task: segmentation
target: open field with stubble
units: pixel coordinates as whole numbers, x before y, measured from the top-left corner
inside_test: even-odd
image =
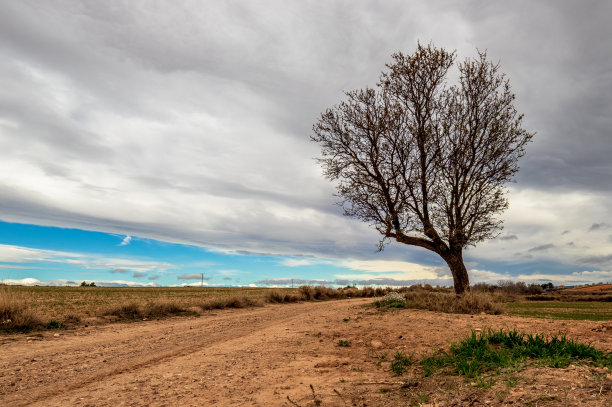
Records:
[[[539,315],[535,318],[510,315],[454,314],[418,309],[372,307],[372,298],[355,298],[333,301],[294,302],[242,308],[216,309],[165,319],[125,323],[79,324],[69,328],[0,335],[0,404],[8,406],[87,406],[142,405],[295,406],[452,406],[475,405],[502,406],[609,406],[612,402],[612,376],[608,362],[567,359],[523,359],[473,375],[460,374],[442,365],[433,369],[423,362],[448,354],[451,343],[492,330],[517,331],[551,337],[561,333],[577,343],[591,344],[597,351],[612,352],[612,321],[576,320],[558,320]],[[40,287],[19,287],[28,295],[52,315],[98,310],[79,303],[75,309],[67,305],[68,299],[77,301],[99,298],[98,308],[108,300],[131,302],[137,297],[145,304],[173,298],[187,306],[199,303],[205,295],[212,302],[215,290],[194,288],[134,289],[80,288],[70,290]],[[248,294],[263,301],[272,290],[247,289]],[[220,296],[235,297],[244,289],[219,290]],[[610,303],[598,303],[593,307],[610,311]],[[442,298],[446,293],[431,293]],[[504,305],[524,303],[516,301]]]
[[[34,286],[6,286],[0,288],[9,291],[27,303],[40,319],[44,321],[53,320],[61,321],[75,317],[85,320],[103,316],[113,309],[121,305],[134,304],[146,305],[160,302],[173,304],[183,309],[187,309],[200,306],[211,300],[219,300],[237,296],[244,297],[257,301],[262,301],[272,291],[277,291],[283,293],[296,293],[297,289],[244,288],[178,287],[143,288],[139,287],[57,287]]]

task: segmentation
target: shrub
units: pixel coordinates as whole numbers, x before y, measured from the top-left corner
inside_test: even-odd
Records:
[[[144,318],[144,315],[138,303],[136,302],[127,303],[121,304],[117,306],[112,306],[102,311],[102,316],[114,316],[120,319],[131,320]]]
[[[300,300],[300,298],[298,295],[284,294],[282,292],[278,291],[271,291],[271,292],[267,294],[266,299],[267,302],[272,303],[289,303],[296,302]]]
[[[311,301],[314,297],[314,290],[312,286],[306,285],[302,285],[304,286],[300,286],[298,291],[301,296],[304,300]]]
[[[228,308],[241,308],[252,307],[261,305],[260,303],[246,296],[230,296],[232,297],[219,298],[215,298],[202,303],[199,307],[203,310],[223,309]]]

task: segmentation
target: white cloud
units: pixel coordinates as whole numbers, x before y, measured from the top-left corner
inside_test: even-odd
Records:
[[[118,245],[121,246],[125,246],[130,244],[132,239],[132,237],[128,235],[122,240],[122,242]]]
[[[36,285],[43,286],[76,286],[80,285],[80,281],[77,282],[63,279],[59,279],[46,281],[42,281],[38,279],[27,277],[29,278],[15,279],[2,279],[0,282],[9,285],[19,285],[32,286]],[[155,287],[160,285],[153,283],[145,283],[122,280],[95,280],[87,279],[86,282],[93,282],[98,286],[113,286],[136,287]]]
[[[165,271],[178,268],[176,266],[165,262],[157,262],[118,258],[107,257],[96,255],[37,249],[11,245],[0,244],[0,262],[11,263],[32,263],[43,262],[64,263],[91,269],[107,269],[113,272],[121,272],[121,270],[129,270],[141,272],[152,271]]]
[[[603,282],[607,283],[612,281],[612,271],[583,271],[581,272],[574,272],[570,274],[548,274],[544,273],[534,274],[523,274],[516,277],[518,280],[529,281],[541,281],[539,280],[547,281],[551,281],[559,283],[576,284],[585,284]]]
[[[289,267],[300,267],[316,265],[321,264],[332,264],[333,262],[329,260],[324,259],[310,258],[285,258],[280,261],[281,265]]]
[[[435,279],[440,278],[440,274],[445,273],[442,269],[436,267],[426,266],[414,263],[401,261],[381,260],[349,260],[337,262],[339,266],[348,268],[354,270],[358,270],[377,274],[371,274],[363,278],[388,277],[402,279]],[[356,277],[348,277],[349,275],[344,274],[336,276],[340,278],[358,278]],[[356,274],[349,276],[358,276]]]

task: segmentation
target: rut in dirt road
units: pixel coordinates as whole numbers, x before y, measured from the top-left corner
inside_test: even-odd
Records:
[[[29,343],[5,344],[0,347],[0,369],[3,373],[0,379],[0,399],[3,405],[29,405],[62,394],[69,393],[93,383],[99,383],[118,375],[149,367],[196,352],[200,352],[213,345],[243,337],[279,324],[295,319],[317,307],[330,305],[319,303],[307,303],[234,311],[224,311],[198,318],[158,321],[134,324],[125,324],[89,329],[84,332],[69,333],[59,338],[51,338]]]

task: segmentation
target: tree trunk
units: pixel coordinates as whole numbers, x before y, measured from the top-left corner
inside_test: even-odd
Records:
[[[462,250],[451,252],[442,256],[446,262],[450,269],[453,276],[454,284],[454,288],[457,295],[460,295],[464,293],[469,290],[469,279],[466,267],[465,267],[462,256]]]

